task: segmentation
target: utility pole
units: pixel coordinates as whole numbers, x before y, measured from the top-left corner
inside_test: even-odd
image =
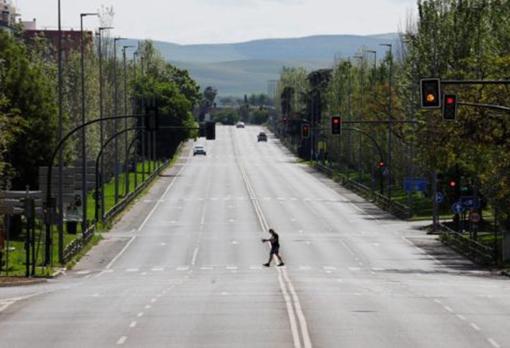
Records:
[[[146,150],[146,146],[145,131],[141,131],[141,139],[142,145],[141,143],[142,161],[142,182],[146,181],[145,180],[145,172]],[[140,57],[141,73],[141,78],[143,82],[144,76],[144,57],[142,53]],[[143,93],[142,95],[141,106],[142,110],[142,114],[145,114],[145,103]],[[146,114],[143,120],[142,118],[142,123],[146,121],[145,120]]]
[[[364,78],[363,73],[363,63],[364,57],[361,55],[357,56],[354,56],[354,58],[359,59],[360,63],[360,69],[360,101],[359,120],[361,121],[362,117],[363,97],[363,92],[364,87],[363,78]],[[359,146],[358,161],[359,179],[360,184],[362,181],[362,136],[360,132],[359,139]]]
[[[388,104],[388,159],[387,163],[388,175],[387,191],[388,195],[388,198],[391,202],[392,196],[392,125],[393,121],[392,112],[392,85],[393,63],[392,48],[392,44],[381,44],[381,46],[385,46],[389,48],[390,63],[389,64],[389,94],[388,99],[389,97]]]
[[[114,86],[113,105],[113,110],[114,116],[119,116],[118,107],[118,92],[117,75],[118,71],[117,66],[117,42],[124,39],[119,37],[114,39],[113,58],[113,82]],[[118,141],[115,137],[114,144],[114,200],[115,206],[119,200],[119,162],[118,145]],[[114,119],[114,133],[118,131],[118,121]]]
[[[106,30],[113,29],[112,27],[98,27],[98,47],[99,69],[99,97],[100,119],[102,120],[104,117],[103,94],[103,87],[104,83],[103,78],[103,71],[102,67],[103,63],[102,35],[102,31]],[[100,206],[101,212],[101,221],[105,213],[105,209],[104,206],[105,202],[104,197],[104,161],[102,156],[100,164],[101,170],[101,178],[95,178],[100,180],[100,185],[99,185],[101,193],[99,197],[97,190],[95,199],[100,200],[101,204]],[[104,122],[101,121],[99,124],[100,128],[100,145],[103,149],[104,141]],[[98,215],[96,212],[96,216]]]
[[[82,233],[85,233],[87,226],[87,169],[86,146],[86,131],[83,127],[82,132],[82,200]],[[81,98],[81,119],[83,125],[86,121],[86,113],[85,106],[86,100],[85,89],[84,46],[83,22],[83,18],[87,16],[98,16],[98,13],[80,13],[80,47],[81,69],[81,91],[82,93]]]
[[[59,141],[62,140],[63,134],[63,78],[62,45],[62,35],[61,12],[61,0],[58,0],[58,45],[57,49],[58,53],[58,106],[59,110],[58,115],[58,125],[59,123],[58,131]],[[64,164],[63,157],[63,152],[62,149],[59,153],[59,167],[58,176],[59,178],[58,191],[58,251],[59,263],[63,264],[64,234],[63,217],[64,212],[63,199],[63,168]]]
[[[124,75],[123,73],[124,85],[124,115],[128,115],[127,104],[128,99],[127,80],[127,64],[126,49],[134,47],[130,45],[125,45],[122,50],[123,52],[123,67]],[[130,183],[129,182],[129,170],[128,151],[128,135],[126,131],[124,139],[124,152],[126,160],[125,167],[125,196],[127,196],[129,192]],[[128,122],[127,117],[124,122],[124,128],[127,129],[128,127]]]

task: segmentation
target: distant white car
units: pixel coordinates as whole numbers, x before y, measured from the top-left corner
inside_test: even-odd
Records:
[[[193,156],[198,155],[207,155],[205,147],[202,145],[195,145],[193,148]]]
[[[240,121],[241,122],[239,122],[236,124],[236,128],[245,128],[245,123]]]

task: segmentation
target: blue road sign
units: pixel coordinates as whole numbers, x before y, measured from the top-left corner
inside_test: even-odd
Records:
[[[443,193],[441,192],[437,192],[436,195],[436,201],[439,205],[440,204],[444,202],[444,198],[445,198]]]
[[[413,178],[409,177],[404,179],[404,189],[406,193],[415,192],[415,191],[422,192],[426,192],[429,184],[427,179],[423,178]]]
[[[464,207],[464,208],[468,210],[473,209],[479,209],[480,207],[480,200],[478,197],[472,196],[461,196],[460,199],[460,201]]]
[[[459,201],[457,202],[456,202],[452,205],[451,209],[454,214],[461,214],[465,209],[464,205]]]

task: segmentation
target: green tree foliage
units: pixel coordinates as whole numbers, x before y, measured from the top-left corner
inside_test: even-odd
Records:
[[[143,76],[138,76],[133,81],[133,96],[139,112],[144,112],[144,106],[148,103],[157,102],[159,108],[160,122],[160,130],[158,134],[158,155],[167,158],[172,155],[179,143],[188,138],[196,136],[196,131],[191,129],[197,127],[192,114],[193,106],[200,101],[199,89],[196,82],[192,80],[187,72],[178,69],[163,60],[150,41],[146,41],[139,48],[147,68]],[[181,128],[165,129],[165,127],[183,127]]]
[[[0,86],[0,94],[2,101],[0,112],[4,118],[8,118],[7,124],[16,124],[17,132],[9,132],[9,127],[1,129],[11,141],[3,144],[7,149],[6,154],[14,175],[12,182],[14,188],[24,189],[26,184],[36,188],[38,166],[46,164],[56,141],[56,133],[57,129],[56,120],[57,111],[55,99],[55,84],[51,74],[54,70],[54,66],[48,64],[34,52],[28,52],[25,45],[12,36],[0,30],[0,60],[2,64],[2,82]]]
[[[510,119],[507,115],[491,110],[459,106],[457,122],[443,122],[440,111],[419,110],[419,80],[425,77],[439,77],[443,79],[506,79],[510,74],[510,2],[499,0],[419,0],[418,5],[418,17],[416,21],[410,21],[399,42],[393,42],[393,56],[388,54],[374,66],[373,56],[361,48],[359,54],[363,59],[353,61],[343,60],[335,64],[331,80],[326,89],[326,113],[340,115],[344,120],[385,121],[389,119],[389,75],[392,68],[393,87],[391,117],[396,121],[416,121],[416,124],[395,122],[393,127],[392,162],[393,186],[400,188],[405,176],[429,176],[433,170],[450,174],[455,167],[473,190],[486,196],[492,204],[502,207],[509,226],[510,220]],[[338,139],[326,132],[330,158],[360,172],[370,173],[377,158],[369,140],[350,132]],[[306,78],[308,73],[302,69],[284,69],[279,80],[276,107],[281,108],[281,97],[292,88],[291,117],[305,108],[307,94],[313,86]],[[457,94],[460,101],[510,106],[507,88],[500,86],[449,86],[444,88],[447,93]],[[388,157],[388,128],[386,123],[355,125],[372,135],[382,148],[384,157]],[[324,117],[323,129],[329,129],[329,117]]]

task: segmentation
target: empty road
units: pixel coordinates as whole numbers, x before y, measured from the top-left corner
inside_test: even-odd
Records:
[[[237,128],[218,125],[216,140],[205,142],[208,156],[192,156],[189,146],[175,168],[167,170],[146,196],[140,198],[96,247],[71,271],[45,284],[30,287],[0,288],[0,347],[314,347],[459,347],[510,347],[510,280],[482,271],[443,247],[414,224],[395,219],[297,161],[271,134],[267,143],[255,140],[261,127]],[[267,230],[270,226],[280,234],[281,254],[287,266],[264,268],[270,248],[260,238],[269,238]]]

